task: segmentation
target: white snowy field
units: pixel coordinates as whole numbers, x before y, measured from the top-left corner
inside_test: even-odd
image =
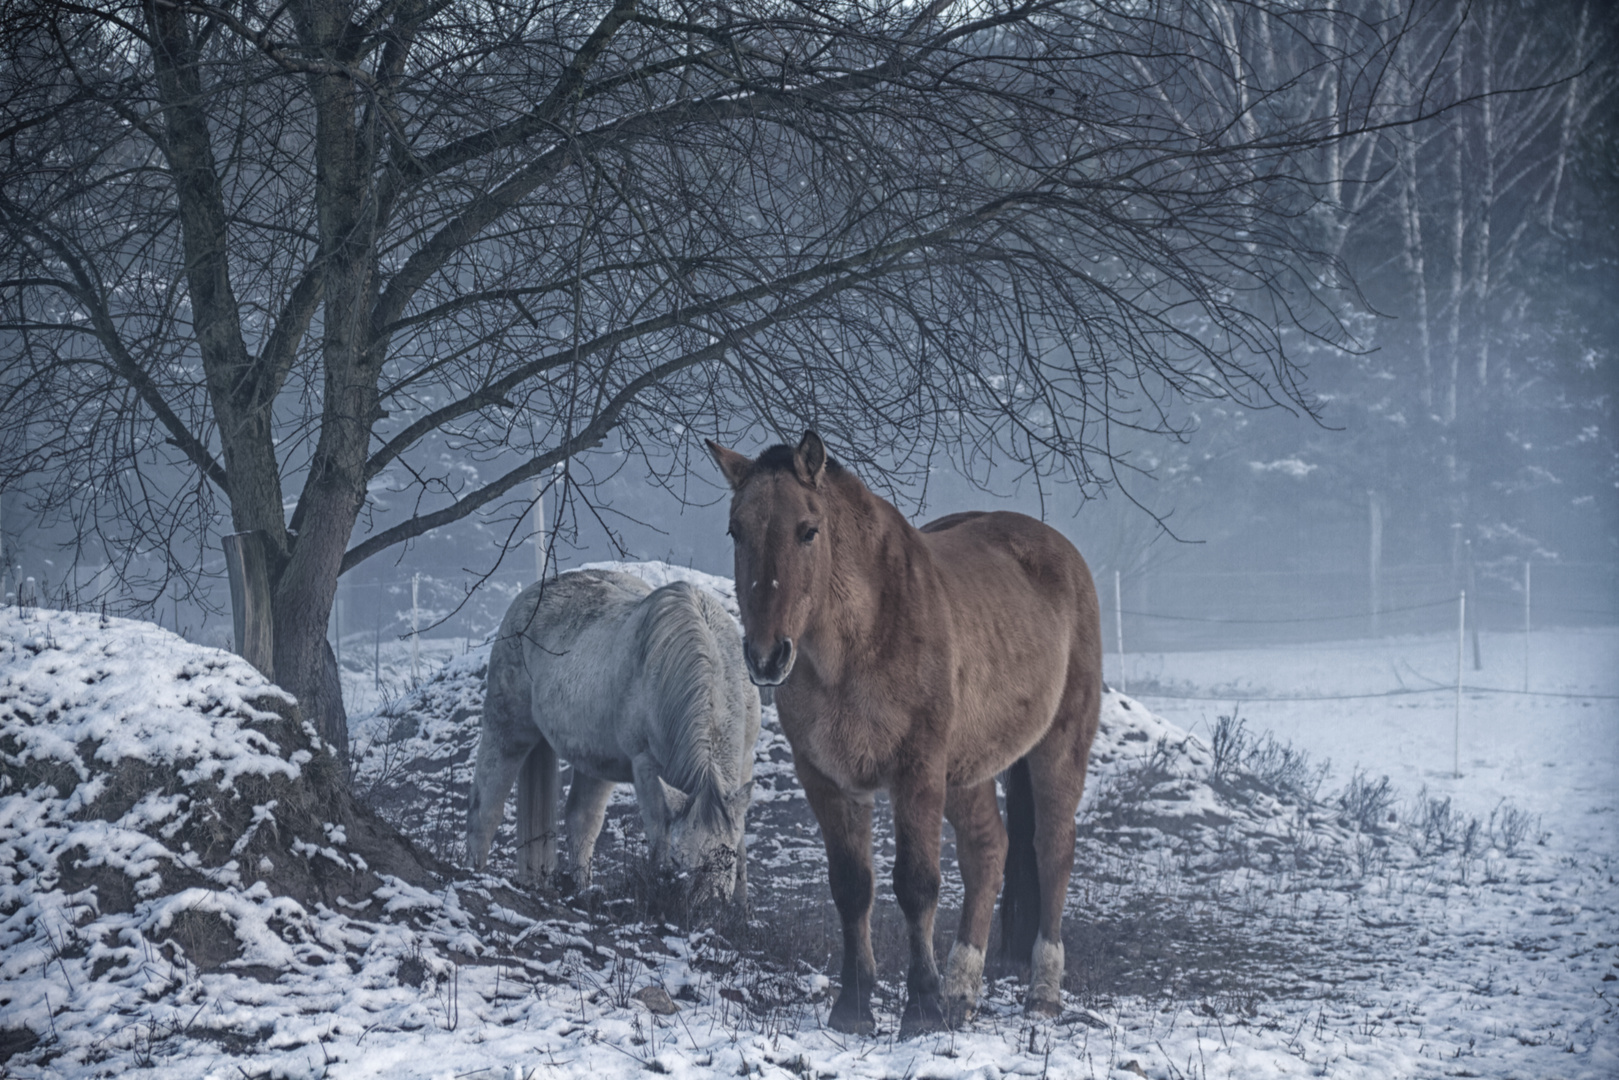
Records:
[[[1344,782],[1355,767],[1387,776],[1408,795],[1425,786],[1469,814],[1486,815],[1503,798],[1543,818],[1565,846],[1607,856],[1619,856],[1619,628],[1540,630],[1530,635],[1482,633],[1480,643],[1481,669],[1474,669],[1471,640],[1464,642],[1460,722],[1456,705],[1457,642],[1453,636],[1416,637],[1246,650],[1127,655],[1122,671],[1128,691],[1181,728],[1206,735],[1216,717],[1238,707],[1250,725],[1333,763],[1333,775]],[[1121,674],[1116,653],[1105,664],[1111,680]]]
[[[469,874],[425,891],[388,878],[372,895],[301,904],[217,871],[179,895],[163,892],[164,853],[134,834],[187,821],[184,797],[153,794],[110,825],[77,821],[75,806],[25,767],[52,755],[68,764],[117,742],[118,729],[166,731],[154,761],[181,743],[189,707],[211,740],[198,753],[283,768],[233,715],[256,685],[240,663],[144,624],[44,612],[0,616],[0,851],[15,859],[0,875],[1,1076],[539,1078],[625,1080],[646,1074],[806,1078],[1195,1077],[1611,1077],[1619,1074],[1615,1000],[1619,977],[1619,833],[1619,631],[1545,632],[1536,636],[1531,689],[1570,696],[1465,695],[1461,778],[1451,777],[1452,694],[1317,700],[1424,686],[1455,672],[1454,644],[1435,639],[1127,658],[1133,698],[1108,696],[1068,919],[1111,966],[1072,980],[1070,1010],[1056,1022],[1029,1022],[1017,1007],[1017,981],[997,983],[967,1030],[899,1042],[889,998],[880,1038],[848,1038],[824,1029],[827,958],[779,971],[705,930],[606,925],[590,914],[538,920],[494,903],[502,883]],[[1332,762],[1315,800],[1231,796],[1211,752],[1216,719],[1236,707],[1254,748],[1265,733]],[[29,862],[71,854],[70,842],[129,852],[142,878],[127,910],[110,913]],[[232,924],[247,953],[214,964],[161,937],[187,902]],[[1200,928],[1184,939],[1211,970],[1154,981],[1143,970],[1161,962],[1131,936],[1158,933],[1154,921]],[[753,856],[824,882],[811,835],[789,844],[763,834],[749,843]],[[773,807],[793,797],[779,733],[766,729],[759,752]],[[1388,775],[1392,785],[1373,822],[1339,797],[1353,780]],[[290,844],[311,862],[350,859],[341,828]],[[761,936],[796,934],[803,909],[758,909]],[[1521,666],[1465,673],[1471,685],[1522,689]],[[463,673],[442,684],[473,705],[477,680]],[[50,739],[53,724],[95,740],[91,747]],[[1483,640],[1486,664],[1511,643]],[[253,828],[275,816],[270,804],[253,810]],[[454,734],[429,725],[424,742]],[[883,878],[878,906],[893,906]]]

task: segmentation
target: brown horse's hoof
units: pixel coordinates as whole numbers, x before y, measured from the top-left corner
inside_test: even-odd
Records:
[[[936,993],[917,997],[913,996],[907,1005],[902,1016],[899,1034],[900,1039],[908,1039],[916,1036],[946,1029],[950,1026],[940,998]]]
[[[837,1031],[845,1034],[870,1035],[876,1032],[876,1023],[874,1015],[868,1006],[848,1005],[841,996],[834,1005],[828,1019],[828,1026]]]
[[[1025,1012],[1029,1015],[1053,1018],[1060,1016],[1063,1011],[1060,1000],[1055,1001],[1031,996],[1025,1001]]]
[[[944,1013],[947,1026],[953,1029],[962,1027],[968,1023],[976,1013],[976,1003],[965,999],[946,998],[944,1004]]]

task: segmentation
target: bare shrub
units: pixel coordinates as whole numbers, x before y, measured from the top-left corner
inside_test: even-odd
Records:
[[[1379,832],[1397,819],[1393,811],[1394,794],[1389,776],[1384,775],[1375,780],[1361,770],[1356,769],[1347,788],[1337,796],[1336,802],[1342,811],[1341,820],[1363,832]]]
[[[1234,708],[1232,714],[1218,717],[1212,739],[1214,762],[1211,780],[1224,794],[1233,795],[1255,789],[1276,797],[1288,798],[1308,803],[1315,802],[1331,762],[1312,763],[1308,752],[1276,739],[1269,733],[1257,738],[1248,733],[1245,722]]]
[[[1487,831],[1491,844],[1504,853],[1511,854],[1534,832],[1538,831],[1539,819],[1503,799],[1491,812],[1487,825]]]
[[[1430,796],[1425,786],[1418,793],[1413,811],[1408,820],[1412,846],[1420,857],[1456,850],[1465,860],[1482,854],[1483,842],[1490,834],[1489,828],[1476,817],[1455,810],[1451,797]]]
[[[1149,756],[1121,769],[1098,790],[1094,808],[1096,818],[1116,827],[1132,827],[1147,824],[1151,816],[1147,808],[1155,790],[1161,785],[1176,779],[1172,766],[1173,755],[1166,739],[1160,739]]]

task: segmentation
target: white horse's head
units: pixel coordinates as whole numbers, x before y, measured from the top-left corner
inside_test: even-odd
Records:
[[[752,780],[747,781],[733,791],[724,795],[712,790],[692,795],[659,779],[662,802],[659,826],[651,830],[653,857],[659,868],[687,879],[692,902],[745,900],[739,893],[745,886],[745,861],[744,838],[746,811],[751,798]]]

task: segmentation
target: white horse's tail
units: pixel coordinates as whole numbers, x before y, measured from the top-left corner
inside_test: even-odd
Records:
[[[518,868],[522,877],[539,878],[552,873],[556,862],[558,763],[554,749],[539,733],[532,720],[532,690],[524,665],[521,636],[502,633],[491,650],[479,747],[469,795],[467,847],[470,862],[480,870],[503,817],[505,801],[515,779],[518,786]]]

